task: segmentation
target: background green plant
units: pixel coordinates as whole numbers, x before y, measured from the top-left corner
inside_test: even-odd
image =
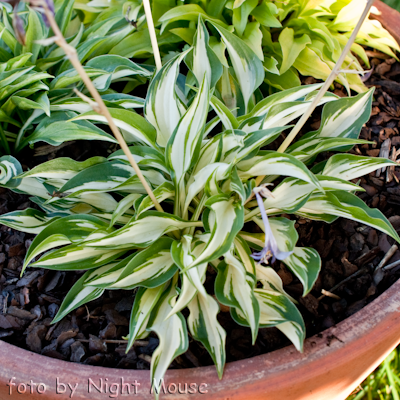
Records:
[[[398,0],[382,0],[382,1],[398,11],[400,11],[400,4]]]
[[[347,400],[400,400],[400,355],[399,348],[396,348],[385,360],[359,387]]]
[[[17,34],[12,23],[13,12],[9,4],[1,2],[0,38],[0,154],[17,153],[29,143],[33,144],[34,140],[27,138],[39,124],[41,129],[56,121],[67,120],[74,116],[74,102],[79,99],[72,89],[76,88],[85,94],[87,89],[80,83],[81,79],[65,58],[63,50],[58,48],[49,38],[53,33],[47,28],[38,12],[30,8],[25,2],[21,2],[16,11],[21,20],[26,32],[24,45],[16,40]],[[118,108],[130,108],[143,107],[144,99],[128,94],[138,86],[144,84],[153,73],[154,67],[150,66],[142,67],[116,54],[105,56],[119,41],[137,29],[125,18],[120,7],[110,7],[106,10],[94,14],[89,25],[84,24],[86,17],[79,9],[75,9],[75,2],[71,0],[58,0],[55,5],[56,13],[55,17],[68,42],[77,49],[79,59],[84,64],[87,71],[108,104]],[[96,136],[85,135],[83,129],[78,136],[70,128],[69,134],[63,140],[75,140],[79,135],[80,139],[95,140]],[[52,145],[60,144],[59,138],[46,136],[40,137]],[[118,82],[118,92],[111,88],[111,84]]]

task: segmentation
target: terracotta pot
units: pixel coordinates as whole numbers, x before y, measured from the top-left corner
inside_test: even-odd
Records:
[[[175,399],[258,400],[343,400],[375,369],[400,341],[400,280],[382,295],[358,312],[337,325],[305,341],[305,349],[303,354],[298,353],[292,346],[264,355],[227,364],[222,382],[218,379],[215,367],[206,367],[182,370],[169,370],[165,377],[165,399]],[[121,370],[75,364],[42,356],[0,341],[0,399],[22,399],[26,397],[32,400],[69,399],[106,399],[127,396],[137,399],[152,399],[150,392],[149,371]],[[379,18],[400,41],[400,15],[378,1],[376,5],[382,12]]]

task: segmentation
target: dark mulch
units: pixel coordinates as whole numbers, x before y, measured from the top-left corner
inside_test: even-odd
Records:
[[[0,339],[50,357],[93,365],[135,369],[149,369],[151,356],[158,343],[157,337],[152,334],[146,340],[138,341],[126,356],[124,341],[120,339],[128,333],[128,323],[134,294],[121,291],[107,291],[103,297],[78,309],[59,323],[50,325],[66,292],[79,277],[79,273],[71,273],[30,269],[20,278],[21,263],[33,236],[18,232],[2,225],[0,229]],[[400,260],[400,251],[393,247],[394,241],[385,234],[356,222],[340,219],[330,225],[299,218],[296,223],[299,235],[299,245],[315,247],[323,259],[322,271],[311,293],[302,299],[302,285],[282,263],[275,263],[274,267],[283,280],[285,290],[300,301],[299,307],[306,323],[308,336],[318,333],[358,311],[394,283],[400,275],[400,264],[392,268],[376,268],[386,255],[386,267]],[[399,122],[400,116],[400,64],[378,52],[369,52],[375,70],[366,84],[377,86],[371,121],[362,129],[361,138],[373,141],[372,145],[357,146],[351,151],[356,154],[397,158],[396,150],[400,148]],[[251,345],[250,330],[234,323],[228,312],[220,312],[219,319],[227,332],[227,361],[239,360],[272,351],[290,343],[277,329],[261,329],[255,345]],[[361,186],[367,191],[359,195],[369,206],[379,208],[389,219],[396,229],[400,232],[400,188],[398,184],[400,171],[392,168],[378,173],[374,172],[361,179]],[[68,156],[78,159],[85,159],[93,155],[107,155],[112,151],[103,144],[91,145],[82,150],[81,144],[75,143],[55,150],[49,146],[43,146],[36,150],[36,157],[26,161],[28,167],[58,156]],[[190,350],[173,362],[172,368],[186,368],[212,364],[211,358],[200,343],[190,340]],[[30,203],[27,197],[0,188],[0,213],[26,208]],[[318,129],[320,119],[316,117],[309,124],[309,128]],[[336,84],[336,94],[345,95],[341,86]],[[322,290],[328,291],[327,295],[322,295]],[[388,259],[389,251],[394,254]],[[208,279],[213,280],[212,273]]]

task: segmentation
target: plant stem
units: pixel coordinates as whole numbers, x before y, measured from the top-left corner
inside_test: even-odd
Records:
[[[320,101],[331,85],[340,73],[341,67],[351,48],[361,27],[369,12],[375,0],[368,0],[368,2],[342,53],[322,88],[320,90],[307,110],[303,115],[281,145],[277,151],[280,152],[284,152],[294,139],[318,105]]]
[[[97,104],[94,110],[105,117],[113,134],[119,143],[122,149],[145,189],[158,211],[163,212],[162,208],[158,202],[131,153],[127,145],[104,102],[82,65],[77,55],[76,49],[68,44],[65,39],[56,22],[52,13],[45,2],[43,0],[42,5],[47,18],[56,38],[55,43],[62,48],[73,66],[81,77],[82,80]]]
[[[162,67],[161,59],[158,45],[156,35],[151,9],[149,0],[143,0],[144,9],[145,11],[148,28],[154,55],[157,71],[159,71]]]

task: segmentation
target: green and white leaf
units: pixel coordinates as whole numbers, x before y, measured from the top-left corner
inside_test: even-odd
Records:
[[[188,335],[185,320],[181,313],[174,314],[167,318],[166,317],[170,312],[174,305],[175,299],[178,293],[175,287],[175,278],[169,287],[165,292],[154,309],[151,316],[148,329],[156,333],[159,339],[159,345],[152,355],[151,370],[151,380],[157,400],[160,392],[160,388],[164,375],[170,364],[177,356],[185,352],[188,348]]]
[[[187,321],[189,330],[194,339],[200,341],[210,354],[216,366],[219,377],[221,380],[226,358],[225,349],[226,333],[218,321],[217,316],[219,309],[218,303],[214,299],[213,297],[207,294],[205,296],[199,293],[191,300],[188,306],[190,313]]]
[[[206,221],[211,233],[210,237],[204,250],[187,268],[189,269],[201,264],[202,263],[211,261],[220,257],[229,250],[237,233],[243,228],[243,207],[241,202],[234,202],[234,199],[224,195],[217,195],[208,199],[205,205],[210,210]]]
[[[315,185],[316,187],[321,189],[321,186],[318,180],[308,169],[304,164],[291,155],[275,152],[268,152],[266,155],[254,157],[248,160],[241,161],[238,165],[238,172],[241,179],[246,180],[255,176],[266,175],[283,175],[295,177]]]
[[[400,242],[400,238],[393,227],[383,214],[377,209],[370,209],[363,201],[353,194],[342,191],[334,191],[323,194],[313,194],[304,206],[295,213],[306,218],[318,220],[326,220],[328,216],[342,217],[357,221],[373,227],[387,234]],[[335,218],[330,220],[331,223]]]
[[[44,252],[57,247],[73,243],[78,243],[85,240],[89,235],[98,230],[105,232],[108,228],[108,223],[102,219],[89,215],[71,215],[56,220],[48,225],[36,236],[28,250],[23,264],[22,273],[33,258]]]
[[[172,231],[182,229],[193,226],[199,226],[198,222],[185,221],[171,214],[154,211],[148,211],[141,214],[138,219],[132,221],[123,227],[111,234],[97,241],[89,243],[88,245],[100,249],[115,249],[144,248],[150,245],[160,238],[164,234]]]
[[[245,319],[252,332],[252,340],[254,345],[257,336],[260,311],[258,302],[254,294],[254,290],[256,283],[255,275],[249,273],[241,262],[231,252],[227,252],[224,256],[224,261],[218,265],[218,274],[215,281],[215,294],[219,302],[227,306],[237,308]]]
[[[238,37],[227,30],[216,24],[213,24],[220,34],[229,54],[231,62],[241,89],[244,100],[246,113],[250,98],[254,92],[261,84],[264,78],[264,68],[262,62],[246,43]]]
[[[134,303],[132,308],[129,326],[129,336],[126,353],[130,350],[136,339],[146,330],[150,315],[153,309],[156,305],[162,294],[163,293],[164,285],[153,288],[141,288],[136,292],[135,297]]]
[[[329,158],[321,174],[324,175],[340,178],[346,180],[351,180],[368,174],[380,168],[389,166],[398,165],[396,162],[383,158],[377,157],[367,157],[350,154],[337,154]]]
[[[103,293],[105,289],[94,288],[96,287],[85,286],[84,283],[90,271],[87,271],[74,285],[69,291],[65,297],[57,313],[52,322],[53,324],[59,321],[65,317],[69,313],[75,309],[83,305],[100,297]]]
[[[140,142],[152,147],[155,147],[156,135],[156,131],[152,125],[144,118],[135,112],[127,109],[109,108],[110,113],[116,126],[121,129],[122,134],[127,143]],[[108,123],[105,117],[93,111],[79,115],[70,121],[83,120],[90,120],[104,123]]]
[[[179,67],[182,61],[188,52],[186,51],[167,63],[163,67],[155,76],[152,80],[149,87],[144,108],[144,114],[146,118],[155,128],[157,132],[157,144],[164,148],[167,144],[172,135],[185,111],[185,107],[180,102],[177,96],[175,87],[179,72]]]
[[[321,259],[317,251],[313,248],[295,247],[294,252],[282,261],[292,272],[299,279],[303,286],[303,296],[307,295],[311,290],[314,284],[318,277],[321,267]]]
[[[34,234],[38,234],[47,226],[52,222],[58,220],[60,217],[60,215],[64,216],[66,214],[58,214],[49,215],[41,211],[32,208],[28,208],[21,211],[16,211],[7,213],[0,216],[0,223],[13,229],[24,232]]]
[[[109,285],[110,288],[130,290],[138,286],[153,288],[163,284],[173,277],[178,269],[173,260],[170,249],[173,242],[171,238],[164,237],[159,240],[148,248],[137,253],[135,255],[126,266],[115,283]],[[95,286],[95,281],[90,283]]]

